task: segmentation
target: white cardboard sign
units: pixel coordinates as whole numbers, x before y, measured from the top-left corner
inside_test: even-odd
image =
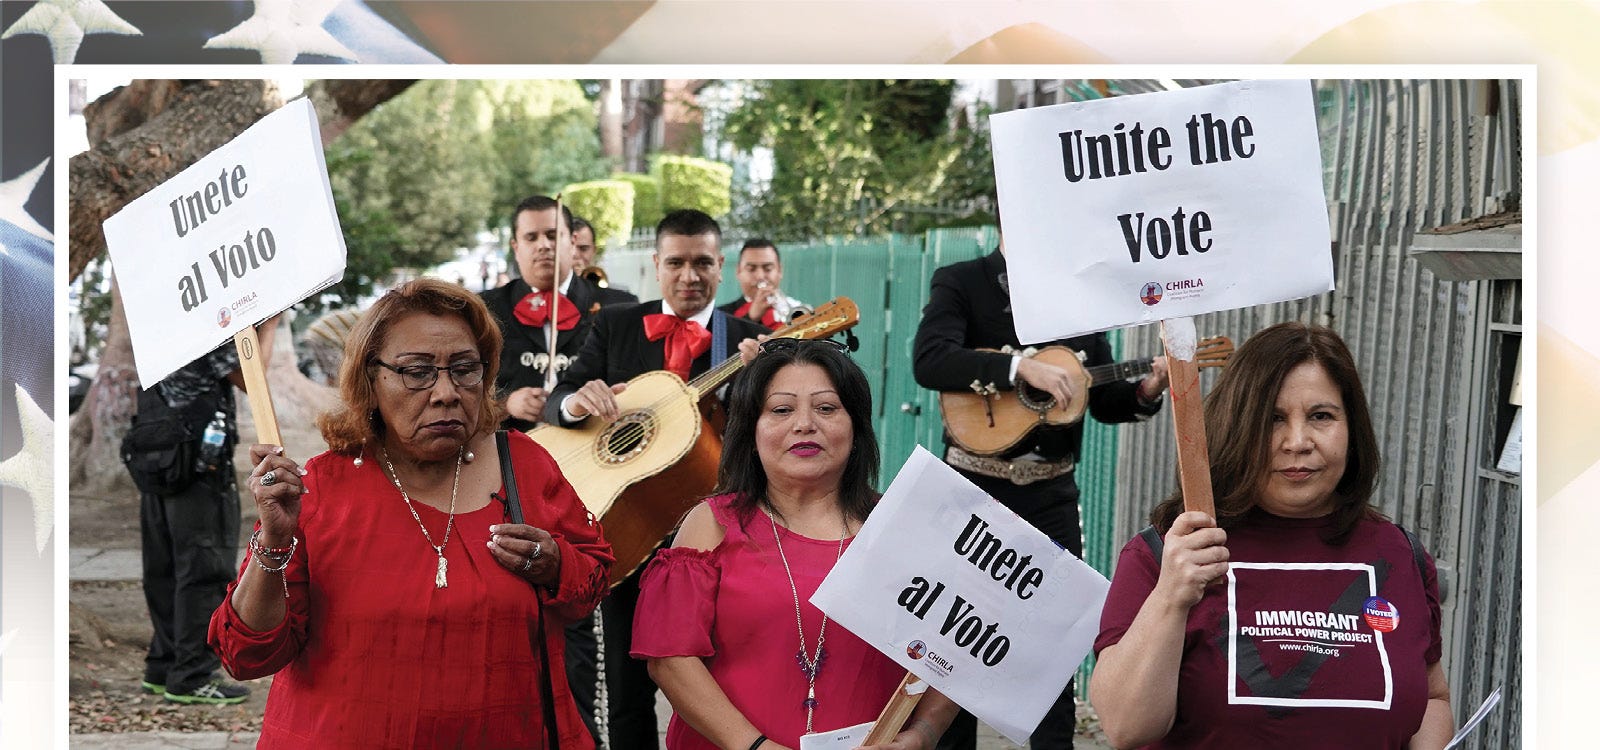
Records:
[[[833,619],[1018,744],[1024,744],[1091,648],[1109,581],[923,449],[916,448],[850,546],[810,601]]]
[[[1305,80],[1247,81],[1004,112],[990,117],[993,153],[1016,331],[1022,343],[1033,344],[1112,328],[1304,297],[1333,289],[1332,257],[1319,142],[1311,86]]]
[[[342,277],[347,255],[331,194],[315,112],[309,100],[301,98],[264,117],[234,139],[133,202],[104,222],[103,229],[122,295],[141,385],[148,387],[247,328],[291,306]]]

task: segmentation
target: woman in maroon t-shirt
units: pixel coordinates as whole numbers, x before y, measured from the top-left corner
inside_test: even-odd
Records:
[[[1184,511],[1181,489],[1153,510],[1152,522],[1165,542],[1136,537],[1123,549],[1103,614],[1090,695],[1109,738],[1117,747],[1444,747],[1453,727],[1441,654],[1437,584],[1431,560],[1404,533],[1369,506],[1380,462],[1367,402],[1349,350],[1333,330],[1287,322],[1262,330],[1241,346],[1206,402],[1205,417],[1217,517]]]

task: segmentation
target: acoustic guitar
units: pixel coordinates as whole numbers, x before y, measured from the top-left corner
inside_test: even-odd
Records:
[[[744,365],[735,351],[728,359],[688,382],[667,370],[648,372],[630,380],[626,389],[616,396],[621,416],[608,424],[596,417],[571,428],[544,424],[527,433],[549,451],[588,510],[601,520],[616,559],[610,571],[610,585],[615,586],[635,570],[674,528],[683,515],[715,487],[721,451],[721,434],[707,424],[699,403],[727,382]],[[840,297],[772,333],[773,338],[821,339],[854,326],[859,321],[859,309],[850,298]]]
[[[946,391],[939,394],[939,402],[946,430],[957,445],[969,453],[984,456],[998,455],[1015,446],[1037,426],[1071,424],[1081,419],[1088,402],[1088,390],[1092,385],[1150,373],[1153,357],[1085,368],[1075,350],[1062,346],[1050,346],[1038,350],[1030,357],[1072,372],[1074,384],[1072,402],[1059,405],[1053,396],[1025,384],[1011,391],[996,391],[981,395],[973,391]],[[1222,366],[1233,352],[1233,343],[1227,337],[1214,337],[1200,341],[1196,351],[1196,363],[1201,368]]]

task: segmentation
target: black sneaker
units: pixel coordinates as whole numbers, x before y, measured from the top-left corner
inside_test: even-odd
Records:
[[[163,694],[165,700],[182,704],[201,704],[224,705],[244,702],[250,696],[250,689],[244,685],[227,681],[219,677],[211,680],[189,691],[180,693],[169,690]]]

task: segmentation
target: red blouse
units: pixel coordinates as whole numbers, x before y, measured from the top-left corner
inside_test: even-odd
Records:
[[[561,748],[593,748],[593,741],[579,717],[565,679],[563,626],[591,613],[605,592],[611,549],[548,453],[523,434],[512,432],[511,447],[526,522],[550,532],[560,551],[561,567],[555,592],[533,587],[494,560],[487,545],[490,525],[507,521],[501,502],[457,517],[444,551],[448,564],[448,587],[434,587],[437,556],[376,460],[355,467],[350,456],[328,453],[309,459],[298,532],[300,544],[288,568],[288,615],[279,626],[267,632],[251,631],[231,605],[232,590],[211,619],[209,642],[233,677],[247,680],[275,673],[258,748],[324,748],[539,747],[544,745],[541,669],[534,636],[542,615]],[[421,519],[438,540],[448,514],[414,502]]]
[[[758,730],[779,744],[796,749],[805,728],[807,681],[797,662],[800,640],[795,621],[795,599],[767,516],[757,513],[746,527],[741,527],[727,494],[706,500],[726,535],[721,544],[709,553],[682,547],[661,550],[644,573],[635,616],[632,655],[637,658],[699,656],[731,702]],[[815,732],[831,731],[876,719],[905,675],[905,669],[830,619],[824,636],[826,657],[816,679]],[[778,532],[793,575],[803,622],[807,655],[814,654],[823,615],[809,600],[834,565],[840,548],[838,539],[819,540],[800,536],[780,526]],[[666,746],[671,750],[698,750],[716,747],[675,714],[666,733]]]

